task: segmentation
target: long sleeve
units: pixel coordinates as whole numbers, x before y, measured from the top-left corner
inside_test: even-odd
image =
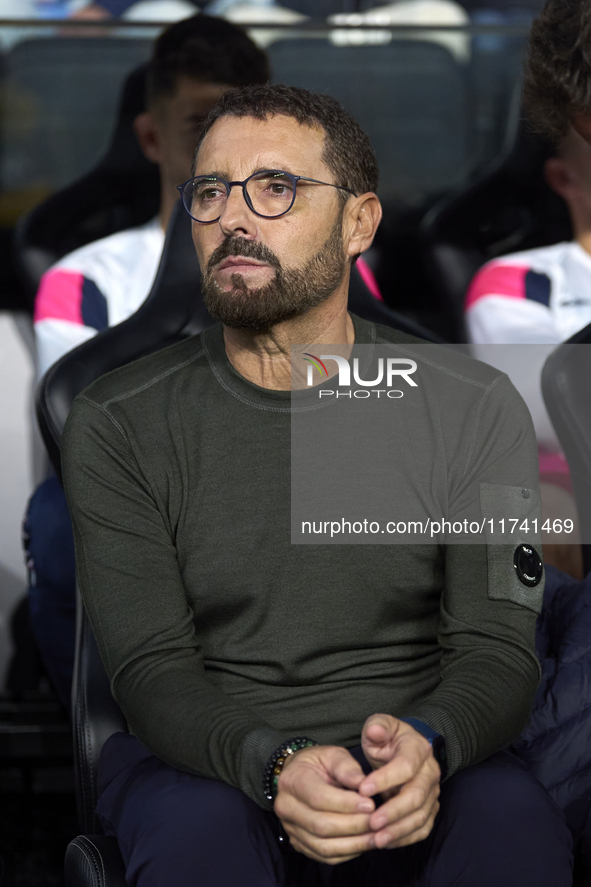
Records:
[[[63,443],[64,481],[74,528],[79,585],[114,694],[126,717],[131,731],[162,759],[173,766],[206,777],[220,779],[238,787],[263,806],[262,779],[264,764],[273,750],[289,737],[275,730],[239,700],[227,696],[206,679],[202,654],[180,571],[173,535],[158,507],[118,424],[97,406],[78,397],[68,420]]]
[[[560,445],[546,409],[541,392],[541,372],[547,357],[562,340],[555,318],[549,306],[551,283],[549,276],[535,273],[522,263],[500,265],[494,262],[485,266],[476,275],[469,289],[466,304],[466,322],[469,340],[473,343],[472,352],[475,357],[507,373],[527,404],[532,416],[538,443],[554,451],[560,451]]]
[[[107,300],[94,281],[79,273],[62,268],[55,268],[48,271],[43,275],[35,301],[34,321],[38,363],[38,376],[42,376],[48,368],[66,353],[94,336],[98,332],[108,326]]]
[[[534,271],[529,264],[517,254],[514,260],[493,261],[485,265],[477,272],[468,289],[465,306],[469,340],[476,344],[558,344],[561,339],[550,305],[552,281],[548,275]]]
[[[530,418],[525,405],[507,378],[499,377],[482,402],[480,416],[469,442],[469,460],[450,493],[449,521],[485,521],[486,544],[470,544],[468,535],[446,545],[444,591],[441,601],[438,641],[442,651],[439,685],[432,694],[408,714],[420,718],[445,736],[450,762],[450,772],[477,762],[511,742],[525,725],[541,673],[534,648],[536,618],[542,607],[543,580],[532,588],[521,581],[513,562],[519,545],[533,546],[541,556],[541,516],[535,440]]]
[[[541,586],[526,590],[515,576],[512,559],[515,546],[524,541],[540,545],[536,533],[509,540],[511,544],[427,544],[291,544],[292,459],[290,394],[257,388],[238,376],[226,360],[221,326],[105,375],[76,400],[63,436],[64,479],[74,527],[80,588],[115,695],[132,730],[152,752],[177,768],[234,784],[263,806],[261,779],[266,758],[284,740],[304,734],[323,744],[357,745],[366,716],[379,711],[415,716],[441,730],[448,744],[453,769],[464,766],[503,746],[518,733],[527,716],[537,679],[533,634]],[[459,371],[447,350],[437,352],[423,363],[412,421],[385,423],[388,434],[384,484],[393,507],[400,508],[402,489],[431,508],[431,514],[455,519],[499,517],[499,495],[511,489],[507,509],[535,515],[539,506],[534,435],[526,408],[507,378],[461,355]],[[334,461],[332,449],[314,448]]]

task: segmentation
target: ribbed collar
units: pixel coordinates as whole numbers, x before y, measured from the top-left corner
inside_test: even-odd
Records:
[[[319,386],[297,391],[267,389],[256,385],[239,374],[228,359],[223,338],[223,324],[217,324],[202,332],[201,338],[206,355],[217,381],[228,393],[242,401],[260,409],[284,412],[302,409],[316,409],[320,407],[317,391]],[[351,313],[355,334],[355,341],[351,357],[355,357],[355,347],[361,345],[373,345],[376,341],[376,328],[373,323],[366,321]],[[331,346],[323,344],[323,349]]]

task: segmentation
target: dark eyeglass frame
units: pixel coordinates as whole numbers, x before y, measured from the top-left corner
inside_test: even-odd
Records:
[[[356,197],[357,193],[347,187],[325,182],[308,177],[291,174],[283,170],[269,169],[257,171],[243,181],[228,181],[218,176],[209,176],[205,175],[193,177],[177,187],[180,193],[183,207],[192,219],[200,224],[211,224],[219,221],[221,214],[217,218],[205,221],[195,218],[191,213],[185,202],[185,188],[192,182],[209,180],[221,183],[225,186],[228,200],[232,186],[241,186],[246,204],[253,213],[262,218],[271,219],[280,218],[290,211],[295,201],[297,190],[297,182],[302,181],[333,187],[347,192]],[[286,176],[292,182],[293,188],[292,198],[289,207],[279,214],[270,216],[257,212],[252,203],[246,187],[249,181],[254,178],[267,174]]]

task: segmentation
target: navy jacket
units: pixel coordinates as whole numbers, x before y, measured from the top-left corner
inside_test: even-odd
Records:
[[[587,860],[591,870],[591,573],[581,583],[551,566],[547,566],[543,608],[537,627],[536,649],[542,668],[542,676],[529,722],[518,741],[513,746],[513,751],[526,762],[533,773],[544,785],[563,812],[578,845],[579,854]]]

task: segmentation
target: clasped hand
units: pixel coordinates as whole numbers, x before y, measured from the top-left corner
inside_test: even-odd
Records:
[[[374,770],[367,776],[348,750],[337,746],[319,746],[300,750],[286,761],[278,781],[278,791],[274,808],[296,850],[320,862],[335,864],[347,861],[371,849],[394,849],[423,840],[430,834],[438,809],[440,771],[428,741],[411,726],[389,715],[375,714],[364,723],[361,748]],[[378,808],[372,797],[378,794],[385,800]]]

